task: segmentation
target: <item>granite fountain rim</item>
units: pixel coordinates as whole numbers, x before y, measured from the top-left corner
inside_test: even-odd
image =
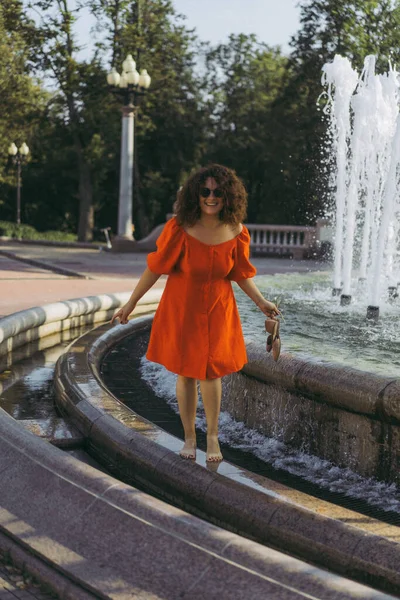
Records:
[[[100,366],[104,355],[124,338],[148,330],[154,316],[134,318],[128,325],[102,326],[80,337],[58,361],[56,368],[56,394],[58,407],[72,418],[74,425],[85,435],[90,451],[99,462],[106,461],[110,469],[120,477],[129,479],[129,483],[141,485],[179,506],[190,507],[193,514],[207,515],[211,520],[260,542],[266,542],[281,550],[294,553],[298,557],[316,561],[319,565],[328,566],[345,575],[351,570],[353,576],[365,575],[379,587],[390,585],[400,588],[400,571],[392,565],[393,556],[400,558],[400,545],[387,538],[367,532],[287,502],[278,497],[270,496],[216,472],[211,472],[195,463],[184,461],[174,452],[152,440],[148,430],[159,428],[136,414],[113,395],[101,379]],[[372,550],[377,544],[381,547],[379,556]],[[232,497],[239,500],[232,503]]]
[[[0,459],[3,481],[9,481],[3,490],[0,514],[0,548],[8,552],[15,563],[46,583],[65,600],[84,600],[113,597],[114,579],[109,567],[115,567],[120,595],[122,584],[129,598],[133,587],[140,585],[149,567],[145,557],[138,556],[135,570],[125,568],[121,576],[121,556],[112,552],[106,570],[103,560],[99,560],[99,548],[103,547],[122,515],[129,523],[120,531],[119,544],[126,547],[125,557],[131,560],[131,538],[139,522],[149,524],[149,532],[159,531],[167,550],[163,555],[167,562],[164,569],[171,569],[170,558],[171,544],[177,547],[179,566],[190,548],[190,565],[201,565],[202,557],[229,564],[229,568],[240,572],[240,579],[249,593],[259,594],[269,574],[276,573],[274,550],[215,527],[117,480],[70,456],[26,430],[0,408]],[[166,597],[175,598],[177,592],[185,593],[185,577],[162,579],[162,590]],[[298,559],[286,557],[287,571],[284,576],[289,585],[293,586],[293,572],[300,572]],[[93,537],[85,534],[76,524],[83,515],[85,526],[92,526]],[[56,489],[56,501],[49,502],[48,488]],[[118,337],[129,334],[129,329],[119,328]],[[312,577],[315,585],[318,570],[314,568]],[[309,577],[307,568],[300,580]],[[33,321],[37,324],[37,312],[33,312]],[[47,336],[48,331],[42,328],[39,333]],[[155,577],[154,587],[161,583]],[[141,308],[150,310],[151,303]],[[197,552],[197,559],[193,560],[193,551]],[[201,571],[193,579],[201,579]],[[65,530],[72,536],[65,537]],[[111,309],[106,307],[104,315]]]

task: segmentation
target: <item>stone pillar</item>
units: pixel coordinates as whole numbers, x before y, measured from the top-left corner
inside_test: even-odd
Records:
[[[132,208],[133,186],[134,154],[134,124],[135,108],[133,105],[123,106],[121,145],[120,173],[119,196],[118,219],[118,232],[112,243],[113,251],[121,252],[134,250],[136,243],[132,234]]]

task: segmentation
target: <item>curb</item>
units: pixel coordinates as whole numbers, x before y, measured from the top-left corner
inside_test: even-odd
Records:
[[[215,527],[122,483],[66,454],[27,431],[0,408],[0,471],[2,475],[2,491],[0,499],[0,548],[10,553],[16,565],[38,577],[65,600],[89,600],[96,598],[129,599],[133,594],[140,600],[156,597],[174,600],[178,597],[228,597],[232,600],[260,597],[275,599],[286,597],[309,597],[310,588],[316,597],[335,600],[338,589],[343,589],[343,581],[330,573],[326,588],[327,574],[292,557],[278,555],[275,551]],[[4,356],[8,367],[13,358],[28,351],[22,348],[13,354],[15,337],[25,334],[25,344],[32,341],[30,326],[37,330],[34,335],[48,343],[51,338],[46,328],[50,327],[57,331],[77,326],[82,318],[90,317],[93,324],[98,314],[108,314],[128,299],[129,293],[87,297],[37,307],[0,319],[0,340],[9,354]],[[383,600],[389,597],[348,581],[360,596]],[[162,292],[154,289],[154,294],[146,294],[147,303],[140,308],[149,310]],[[116,340],[128,333],[128,325],[111,328]],[[151,537],[158,530],[168,543],[160,544],[160,538]],[[148,538],[137,525],[147,524]],[[113,564],[114,570],[107,580],[107,568]]]
[[[71,580],[55,570],[53,566],[49,565],[43,560],[39,556],[35,556],[30,549],[22,544],[22,540],[13,539],[8,535],[5,534],[2,526],[0,523],[0,549],[9,554],[12,561],[17,567],[24,570],[28,570],[30,575],[52,589],[64,600],[93,600],[100,597],[88,592]]]
[[[196,464],[189,464],[170,450],[161,446],[140,432],[149,431],[154,425],[138,416],[115,398],[102,382],[99,374],[102,358],[115,344],[128,335],[134,335],[150,328],[152,318],[142,316],[128,325],[110,329],[108,325],[84,335],[73,343],[57,363],[55,380],[57,403],[60,409],[68,414],[73,423],[87,438],[89,452],[112,472],[128,483],[143,486],[160,497],[186,509],[190,507],[192,513],[263,544],[269,545],[347,576],[372,584],[386,591],[400,591],[400,547],[397,543],[286,502],[218,474],[210,472]],[[90,380],[90,400],[86,395]],[[88,349],[87,355],[82,352],[82,346]]]
[[[36,576],[63,600],[121,600],[159,598],[174,600],[178,598],[228,598],[232,600],[298,598],[321,598],[332,600],[338,598],[337,589],[343,589],[343,582],[330,573],[327,581],[327,574],[294,558],[280,554],[201,520],[123,483],[65,454],[22,428],[8,415],[0,410],[0,468],[5,485],[0,504],[0,549],[9,552],[15,564]],[[348,581],[356,595],[344,593],[341,598],[367,597],[376,600],[390,600],[387,596]]]
[[[315,597],[333,600],[337,597],[335,585],[342,586],[343,581],[330,574],[327,588],[326,573],[288,556],[283,556],[270,549],[209,524],[121,482],[68,455],[27,431],[0,408],[0,470],[2,477],[0,504],[0,549],[10,553],[13,562],[45,583],[64,600],[84,600],[107,599],[118,600],[160,598],[171,600],[178,598],[228,597],[232,600],[243,600],[247,598],[309,598],[310,587]],[[359,594],[366,590],[372,600],[389,600],[387,596],[349,582]]]
[[[62,275],[73,278],[78,278],[88,280],[92,280],[93,278],[71,270],[58,267],[49,264],[40,260],[32,259],[21,257],[11,252],[0,249],[0,255],[10,259],[18,261],[33,266],[56,273]]]

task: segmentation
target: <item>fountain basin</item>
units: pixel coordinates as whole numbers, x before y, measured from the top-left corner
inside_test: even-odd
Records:
[[[151,317],[142,317],[127,326],[111,328],[104,326],[83,336],[58,360],[56,372],[57,404],[86,436],[89,452],[110,471],[127,482],[144,486],[161,497],[188,509],[195,515],[206,516],[212,522],[251,538],[306,558],[343,573],[365,578],[386,590],[393,584],[398,586],[399,578],[395,557],[398,551],[398,543],[376,535],[377,529],[371,530],[349,524],[357,521],[357,512],[341,522],[300,506],[298,494],[293,502],[288,495],[284,501],[279,490],[245,484],[243,480],[253,478],[244,470],[234,475],[235,466],[225,462],[220,466],[224,475],[204,469],[190,461],[184,461],[176,454],[181,442],[166,433],[122,404],[107,388],[101,379],[100,366],[106,354],[112,352],[115,345],[128,336],[146,335],[151,325]],[[381,551],[377,558],[375,550],[378,543]],[[369,554],[374,547],[374,558]]]
[[[222,408],[229,412],[235,420],[242,421],[249,427],[307,453],[321,457],[341,467],[347,467],[365,477],[372,477],[388,482],[400,483],[400,380],[376,375],[337,365],[311,363],[284,353],[276,364],[259,343],[248,343],[247,348],[249,361],[240,372],[232,374],[227,378]]]

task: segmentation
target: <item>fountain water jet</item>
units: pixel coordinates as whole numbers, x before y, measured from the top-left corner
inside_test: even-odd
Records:
[[[332,174],[332,187],[335,191],[335,241],[333,287],[333,296],[341,295],[341,305],[347,305],[351,302],[353,272],[358,267],[359,281],[365,282],[363,293],[368,299],[368,316],[379,314],[379,303],[387,301],[386,288],[393,302],[396,294],[388,289],[397,286],[400,263],[400,230],[399,225],[400,205],[398,199],[400,160],[400,125],[399,108],[400,84],[397,72],[389,65],[389,72],[383,75],[375,74],[375,56],[365,58],[364,69],[359,77],[347,59],[337,55],[331,63],[324,64],[322,82],[326,89],[327,102],[323,112],[328,116],[331,145],[331,155],[334,159],[335,167]]]
[[[323,84],[328,86],[328,106],[330,110],[332,137],[332,149],[336,156],[336,192],[335,196],[336,208],[336,215],[335,238],[338,247],[342,249],[343,239],[343,228],[347,182],[347,161],[348,147],[351,130],[349,109],[351,97],[358,81],[357,73],[352,68],[349,60],[337,55],[332,63],[327,63],[323,68]],[[334,295],[339,295],[342,288],[341,281],[342,276],[341,269],[341,254],[336,252],[334,260]],[[331,88],[335,85],[335,95]]]

